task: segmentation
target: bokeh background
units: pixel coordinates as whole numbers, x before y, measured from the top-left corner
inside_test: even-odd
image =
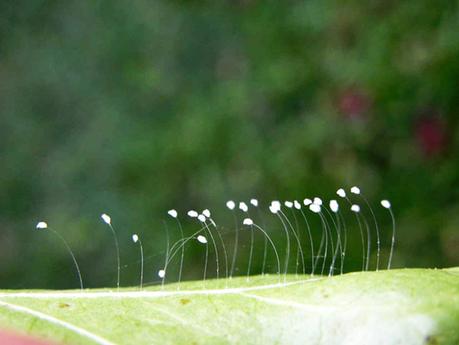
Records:
[[[145,281],[158,282],[156,271],[164,264],[165,227],[169,227],[170,241],[178,239],[177,225],[165,214],[170,207],[179,210],[186,234],[190,234],[200,226],[182,215],[189,209],[211,208],[230,250],[233,237],[232,215],[224,206],[227,199],[246,200],[256,196],[261,201],[263,221],[282,252],[285,244],[279,222],[265,211],[269,199],[290,200],[313,196],[333,198],[337,188],[358,184],[375,208],[383,235],[383,256],[386,261],[391,220],[378,203],[383,198],[390,198],[397,220],[397,245],[393,265],[397,267],[445,267],[459,264],[459,91],[459,5],[457,1],[428,0],[398,1],[346,1],[326,0],[292,1],[221,0],[217,1],[4,1],[0,1],[0,288],[77,288],[78,284],[72,262],[61,242],[49,232],[35,230],[36,221],[44,220],[67,239],[79,261],[86,287],[114,286],[117,275],[112,236],[99,217],[103,211],[111,215],[121,244],[122,285],[138,284],[138,248],[129,238],[134,231],[142,238],[146,257]],[[200,279],[203,263],[203,247],[191,242],[186,251],[185,279]],[[352,214],[345,215],[355,240],[351,240],[346,270],[359,269],[360,245]],[[242,231],[238,274],[245,274],[249,237]],[[259,272],[261,264],[260,240],[257,236],[253,273]]]

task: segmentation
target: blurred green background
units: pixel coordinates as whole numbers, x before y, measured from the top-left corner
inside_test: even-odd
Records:
[[[67,239],[79,261],[86,287],[113,286],[117,275],[112,236],[99,217],[103,211],[111,215],[120,240],[123,286],[138,283],[138,248],[129,238],[134,231],[142,237],[145,249],[145,281],[158,281],[156,274],[164,259],[166,223],[172,242],[178,238],[177,225],[165,214],[170,207],[178,209],[187,235],[200,227],[182,214],[191,208],[199,210],[208,207],[214,212],[230,252],[233,236],[232,215],[224,206],[227,199],[246,200],[256,196],[263,204],[263,220],[283,255],[284,239],[279,222],[265,211],[270,199],[291,200],[314,196],[333,198],[337,188],[358,185],[375,207],[383,237],[385,265],[390,234],[390,217],[378,204],[382,198],[390,198],[398,223],[397,247],[393,265],[397,267],[445,267],[459,264],[459,96],[459,2],[432,0],[395,1],[339,1],[321,0],[299,1],[81,1],[0,1],[0,288],[70,288],[79,286],[72,263],[62,244],[52,234],[35,230],[36,221],[45,220]],[[186,251],[185,279],[199,279],[202,273],[203,248],[191,242]],[[346,270],[360,269],[360,245],[354,218],[346,211],[347,223],[356,240],[351,240]],[[238,274],[245,274],[249,239],[242,231]],[[260,272],[262,238],[257,237],[253,272]]]

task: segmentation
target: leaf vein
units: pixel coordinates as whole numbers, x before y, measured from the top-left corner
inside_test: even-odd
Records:
[[[98,344],[105,345],[115,345],[114,343],[95,334],[87,330],[47,314],[31,309],[26,307],[13,304],[2,301],[0,301],[0,306],[14,311],[31,315],[41,320],[44,320],[56,325],[58,325],[76,333],[79,335],[92,340],[93,341]]]

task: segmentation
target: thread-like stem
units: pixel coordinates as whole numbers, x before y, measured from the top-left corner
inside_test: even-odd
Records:
[[[328,228],[328,224],[322,213],[319,213],[319,215],[322,221],[323,227],[323,232],[325,236],[325,247],[323,259],[321,274],[323,276],[324,271],[328,254],[328,232],[329,232]]]
[[[164,221],[163,220],[166,236],[166,252],[165,257],[164,272],[161,283],[162,290],[164,287],[165,279],[167,275],[167,265],[169,261],[170,249],[170,243],[168,227],[166,222]]]
[[[289,226],[290,227],[295,238],[297,243],[297,248],[299,251],[301,258],[303,270],[303,274],[305,273],[304,262],[304,257],[303,252],[301,247],[301,243],[299,239],[298,235],[295,230],[293,226],[287,216],[281,210],[279,211],[286,220]],[[298,265],[298,260],[297,262],[297,267]]]
[[[298,261],[300,254],[302,258],[302,263],[303,271],[302,273],[304,276],[305,272],[305,266],[304,253],[302,250],[302,244],[301,237],[299,229],[299,225],[298,220],[295,213],[294,209],[292,209],[292,212],[294,220],[295,226],[295,230],[296,236],[300,244],[297,249],[297,263],[296,270],[298,270]]]
[[[265,273],[266,265],[267,254],[267,250],[268,240],[266,236],[264,236],[264,241],[263,256],[262,271],[262,275],[266,274]],[[258,215],[260,220],[263,227],[267,227],[266,226],[261,213],[260,208],[258,208]]]
[[[371,236],[369,224],[364,216],[362,216],[363,222],[365,226],[367,233],[367,250],[366,261],[365,270],[367,271],[369,270],[369,266],[371,250]]]
[[[83,284],[81,273],[79,266],[75,257],[70,247],[65,239],[57,232],[51,228],[48,227],[48,231],[49,230],[57,236],[62,242],[66,248],[68,252],[71,256],[74,264],[77,271],[78,276],[80,285],[80,289],[82,290],[84,289]]]
[[[116,251],[117,265],[117,290],[119,290],[120,284],[120,253],[118,240],[117,235],[111,223],[107,223],[109,227],[111,230],[114,240],[115,247]]]
[[[338,256],[339,254],[340,264],[340,274],[342,274],[342,268],[341,270],[342,265],[341,263],[343,259],[343,252],[344,250],[342,238],[342,225],[340,221],[340,217],[338,213],[335,213],[335,217],[337,226],[337,231],[339,238],[339,248],[336,249],[340,251],[338,253],[334,253],[336,254],[335,259],[338,260]]]
[[[346,222],[344,219],[343,215],[340,214],[341,223],[343,224],[344,241],[343,242],[343,251],[341,261],[341,274],[343,274],[344,270],[344,261],[346,257],[347,245],[347,229]]]
[[[300,211],[306,224],[309,238],[310,242],[311,250],[311,275],[313,275],[314,261],[314,245],[311,231],[309,223],[307,220],[306,216],[301,208]]]
[[[185,248],[183,245],[181,252],[180,266],[179,269],[178,283],[182,282],[181,281],[182,274],[183,268],[185,249]],[[184,236],[184,235],[182,226],[180,221],[177,217],[176,219],[180,230],[180,233],[183,240]],[[179,283],[178,286],[180,286]]]
[[[357,212],[355,215],[357,220],[360,232],[362,248],[362,271],[365,271],[366,253],[365,255],[365,242],[363,230],[360,218]]]
[[[213,235],[209,227],[208,226],[206,221],[202,222],[204,223],[205,227],[211,238],[212,243],[214,248],[216,259],[216,278],[219,279],[219,269],[220,271],[219,262],[219,255],[217,246]]]
[[[355,212],[355,216],[358,223],[362,244],[362,271],[365,271],[366,256],[365,251],[365,242],[363,230],[362,226],[358,212]],[[353,205],[350,199],[346,196],[345,198],[350,206],[351,206],[351,211]]]
[[[141,262],[140,277],[140,289],[144,288],[143,287],[144,268],[144,259],[143,246],[141,241],[139,237],[138,239],[140,250],[140,258]]]
[[[208,253],[209,251],[208,246],[209,248],[207,241],[205,244],[206,248],[205,259],[205,262],[203,276],[203,281],[207,280],[206,279],[207,270],[208,260]]]
[[[229,273],[228,264],[228,257],[227,253],[226,246],[222,237],[222,236],[216,227],[215,228],[215,232],[216,232],[218,236],[223,249],[224,254],[225,266],[225,277],[228,278],[228,271]]]
[[[324,243],[325,243],[325,237],[324,224],[321,217],[321,230],[322,230],[321,234],[321,238],[319,246],[316,257],[315,258],[314,266],[312,270],[312,275],[314,275],[316,269],[319,261],[322,256],[321,255]]]
[[[343,274],[344,270],[344,263],[347,247],[347,229],[346,224],[344,218],[340,213],[338,218],[339,222],[339,224],[342,224],[342,226],[344,237],[342,251],[341,257],[341,261],[340,274]]]
[[[277,213],[276,214],[280,220],[283,226],[284,231],[286,235],[286,254],[284,268],[284,283],[286,282],[286,278],[288,271],[289,260],[290,252],[290,238],[289,233],[287,227],[284,222],[281,216]]]
[[[230,277],[231,279],[234,273],[237,255],[238,250],[239,234],[239,230],[237,217],[235,213],[236,212],[233,212],[233,216],[235,225],[235,232],[234,243],[232,261],[230,275]]]
[[[391,264],[394,250],[395,244],[395,230],[396,232],[395,218],[391,208],[388,208],[389,211],[391,216],[392,222],[392,232],[391,247],[390,252],[387,269],[389,270],[391,268]]]
[[[329,270],[329,274],[327,275],[331,276],[334,269],[334,258],[333,256],[335,252],[335,246],[333,240],[333,235],[332,226],[328,223],[326,215],[324,215],[324,218],[327,222],[328,233],[330,241],[331,248],[332,260]],[[322,206],[325,210],[327,214],[331,219],[333,224],[335,227],[336,229],[336,223],[335,223],[333,218],[328,210],[325,206]]]
[[[380,270],[379,269],[380,259],[380,235],[378,223],[376,219],[376,217],[372,208],[370,204],[365,196],[361,194],[361,197],[364,201],[369,209],[372,216],[375,227],[376,233],[377,247],[376,266],[376,271]]]
[[[195,237],[206,229],[203,225],[203,227],[187,238],[181,239],[175,242],[171,247],[168,254],[167,255],[168,258],[165,263],[164,267],[164,271],[166,271],[167,273],[167,268],[170,263],[173,259],[187,242],[188,242],[192,239],[197,238]]]
[[[276,257],[277,265],[277,272],[279,279],[279,284],[280,282],[280,261],[277,249],[269,235],[266,232],[266,231],[256,224],[254,222],[253,226],[260,230],[263,233],[265,237],[270,243],[274,251]]]
[[[331,240],[332,250],[333,255],[332,260],[329,271],[329,276],[332,276],[334,273],[336,260],[338,253],[341,249],[342,252],[342,247],[340,234],[340,230],[337,222],[330,211],[325,207],[324,208],[332,222],[337,235],[336,247],[334,247],[333,240]],[[332,234],[331,227],[330,229],[330,235],[332,239]],[[336,215],[336,219],[338,219],[337,217]]]
[[[250,245],[250,249],[248,265],[247,272],[247,281],[249,281],[250,274],[251,268],[252,259],[253,255],[253,250],[254,236],[253,227],[251,224],[251,231],[250,229],[251,234]]]

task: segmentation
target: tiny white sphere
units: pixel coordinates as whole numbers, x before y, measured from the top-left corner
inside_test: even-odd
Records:
[[[352,192],[350,193],[356,194],[357,194],[357,195],[361,193],[360,188],[356,186],[353,186],[350,191]]]
[[[226,206],[228,209],[233,210],[235,207],[236,206],[234,201],[230,200],[228,202],[227,200]]]
[[[269,210],[274,214],[278,213],[280,211],[281,207],[281,203],[279,201],[275,200],[273,202],[272,200],[270,207],[269,205]]]
[[[387,200],[382,200],[381,203],[382,207],[386,208],[387,209],[391,208],[391,203]]]
[[[253,225],[253,220],[249,218],[245,218],[243,221],[243,224],[246,225]]]
[[[315,197],[313,203],[320,206],[323,204],[322,199],[321,199],[317,197]]]
[[[258,206],[258,200],[253,198],[250,200],[250,202],[251,204],[256,207]]]
[[[275,200],[271,202],[271,205],[279,209],[281,208],[281,203],[279,202],[281,201]]]
[[[165,270],[162,269],[158,271],[158,275],[160,278],[164,278],[165,276]]]
[[[198,217],[197,217],[200,222],[204,223],[206,220],[206,219],[205,215],[201,214],[199,214]]]
[[[48,226],[46,222],[42,221],[40,222],[38,222],[36,226],[36,229],[46,229]]]
[[[343,198],[346,197],[346,193],[344,189],[342,188],[341,188],[337,190],[336,194],[339,196]]]
[[[336,200],[331,200],[329,204],[330,208],[332,212],[337,213],[339,209],[339,205]]]
[[[306,206],[310,206],[308,205],[312,204],[312,200],[308,198],[306,198],[303,200],[303,204]]]
[[[206,209],[202,211],[202,213],[205,217],[210,218],[211,215],[210,210]]]
[[[310,211],[311,211],[315,213],[320,213],[321,211],[321,206],[317,204],[313,203],[309,205],[309,207]]]
[[[205,236],[201,235],[197,236],[198,243],[199,242],[203,244],[206,244],[207,242],[207,238]]]
[[[167,212],[168,214],[169,215],[174,218],[177,218],[178,214],[176,210],[174,209],[172,209]]]
[[[354,213],[359,213],[360,211],[360,206],[356,204],[353,204],[351,207],[351,211],[356,212]]]
[[[289,201],[285,201],[284,204],[287,208],[292,208],[293,206],[293,202]]]
[[[278,213],[280,209],[274,205],[270,205],[269,208],[270,212],[272,212],[274,214]]]
[[[111,224],[111,220],[110,216],[109,216],[106,214],[102,214],[101,217],[102,219],[105,223],[110,225]]]
[[[248,207],[246,203],[244,202],[240,202],[239,205],[239,209],[243,211],[243,212],[247,212],[248,211]]]
[[[301,205],[296,199],[294,202],[294,207],[299,210],[300,208],[301,210]]]
[[[188,211],[187,215],[192,218],[194,218],[198,217],[198,213],[196,211],[192,210],[191,210],[189,211]]]
[[[137,234],[133,234],[132,237],[133,242],[136,243],[138,242],[139,238]]]

